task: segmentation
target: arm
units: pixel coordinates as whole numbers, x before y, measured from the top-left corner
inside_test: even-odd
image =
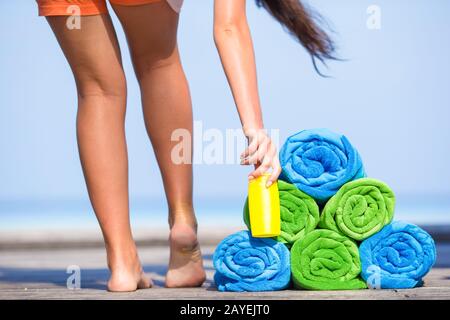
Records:
[[[249,140],[249,146],[241,156],[242,160],[241,164],[255,164],[255,170],[249,174],[249,178],[255,178],[272,168],[272,174],[269,179],[268,186],[276,180],[281,172],[276,147],[264,131],[263,121],[258,92],[256,70],[253,46],[246,16],[246,0],[215,0],[214,13],[214,38],[228,82],[230,86],[244,132]]]

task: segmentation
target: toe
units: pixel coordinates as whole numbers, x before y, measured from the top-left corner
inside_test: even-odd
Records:
[[[150,277],[149,278],[146,274],[142,273],[141,278],[139,281],[138,285],[138,289],[145,289],[153,287],[153,282]]]

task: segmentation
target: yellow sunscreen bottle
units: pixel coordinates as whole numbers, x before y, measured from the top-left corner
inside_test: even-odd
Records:
[[[248,202],[249,208],[250,228],[253,237],[263,238],[266,237],[272,237],[280,235],[281,231],[280,226],[280,204],[278,186],[276,182],[269,187],[265,186],[270,175],[268,172],[256,178],[249,181],[248,188]]]

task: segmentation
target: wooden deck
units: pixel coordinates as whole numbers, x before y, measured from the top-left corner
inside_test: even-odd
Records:
[[[168,256],[168,248],[159,246],[140,248],[140,255],[144,265],[144,269],[154,278],[155,288],[129,293],[110,293],[105,290],[105,285],[108,278],[108,272],[106,268],[104,250],[100,248],[78,249],[38,249],[0,250],[0,299],[253,299],[403,299],[450,299],[450,244],[438,246],[438,264],[426,278],[424,287],[407,290],[370,290],[348,291],[316,291],[288,290],[276,292],[254,293],[223,293],[216,291],[212,284],[213,271],[211,258],[214,247],[210,246],[203,248],[208,279],[203,288],[183,289],[170,289],[164,288],[164,277]],[[81,289],[68,289],[66,283],[70,274],[65,273],[69,265],[76,265],[80,267],[81,273]]]

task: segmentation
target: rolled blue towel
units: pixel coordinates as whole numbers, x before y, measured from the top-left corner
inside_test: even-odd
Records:
[[[280,178],[295,185],[301,190],[312,197],[321,205],[325,202],[338,191],[340,187],[349,181],[360,178],[365,177],[365,173],[361,158],[357,151],[351,144],[345,136],[332,132],[327,129],[312,129],[301,131],[289,137],[280,150],[280,160],[282,171]]]
[[[289,251],[285,245],[270,238],[253,238],[248,231],[241,231],[227,237],[219,243],[213,256],[213,260],[215,271],[214,280],[219,291],[268,291],[281,290],[289,286],[290,280],[290,258]]]
[[[378,286],[383,289],[397,289],[412,288],[422,284],[422,279],[430,270],[434,264],[436,259],[436,253],[435,244],[431,236],[422,229],[415,225],[399,221],[395,221],[387,225],[378,233],[368,238],[362,242],[359,249],[362,266],[362,277],[371,286]]]

